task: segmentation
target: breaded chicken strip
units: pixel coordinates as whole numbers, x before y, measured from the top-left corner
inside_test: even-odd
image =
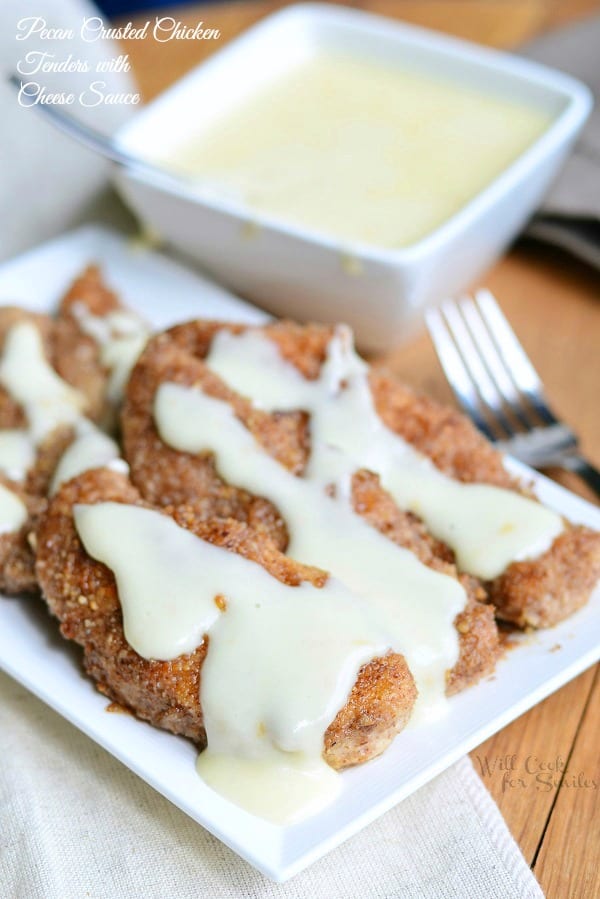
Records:
[[[46,508],[46,501],[41,497],[29,494],[18,484],[0,476],[0,484],[10,491],[24,503],[29,517],[17,531],[0,533],[0,592],[8,595],[33,594],[38,593],[38,588],[35,569],[34,538],[32,532],[39,518]]]
[[[466,483],[484,483],[532,496],[530,489],[506,470],[501,455],[463,414],[415,391],[378,369],[370,369],[370,383],[377,411],[386,425],[431,460],[442,473]],[[499,618],[521,627],[549,627],[569,616],[584,605],[600,579],[600,534],[585,527],[569,525],[546,552],[533,560],[514,563],[500,576],[486,586]],[[316,325],[300,326],[284,321],[265,327],[265,333],[276,342],[283,356],[308,378],[317,378],[332,334],[331,327]],[[214,333],[214,323],[210,323],[207,331]]]
[[[237,415],[273,455],[298,474],[302,471],[310,451],[307,420],[301,413],[281,413],[268,416],[269,424],[240,397],[218,385],[196,363],[207,356],[213,336],[222,329],[241,334],[248,327],[226,323],[198,321],[175,327],[151,344],[132,378],[124,413],[124,433],[126,452],[132,464],[132,477],[144,491],[148,483],[152,500],[162,504],[168,495],[162,466],[151,472],[149,446],[166,460],[169,449],[160,450],[160,441],[152,423],[149,396],[156,389],[156,380],[170,380],[191,385],[196,378],[205,391],[233,403]],[[426,456],[446,475],[466,483],[484,483],[530,495],[530,489],[506,471],[501,454],[482,436],[465,416],[413,391],[377,369],[370,370],[370,383],[377,411],[387,426]],[[513,563],[502,575],[486,585],[499,617],[521,627],[540,627],[557,623],[585,604],[600,575],[600,534],[586,528],[568,525],[547,552],[526,563]],[[281,321],[261,327],[260,331],[277,345],[282,356],[310,380],[318,377],[334,328]],[[415,517],[403,512],[402,545],[408,546],[421,525]],[[433,554],[446,561],[454,558],[450,549],[427,535]],[[196,458],[195,472],[213,463]],[[179,460],[190,478],[190,456]],[[380,521],[370,520],[378,529],[386,531],[385,515]],[[149,379],[144,392],[140,384],[143,378]]]
[[[39,449],[35,464],[28,473],[25,483],[21,484],[4,477],[0,473],[0,483],[24,503],[29,514],[27,519],[17,531],[0,533],[0,592],[12,596],[24,594],[35,594],[39,592],[35,572],[35,540],[34,533],[37,521],[47,507],[47,492],[53,473],[62,454],[72,441],[74,433],[69,429],[62,429],[52,434]]]
[[[89,417],[96,421],[102,421],[107,415],[106,391],[108,372],[101,362],[99,344],[93,337],[85,333],[73,308],[82,307],[94,315],[100,317],[123,309],[122,305],[116,294],[107,287],[97,266],[90,265],[78,276],[61,301],[56,320],[53,362],[60,376],[84,393],[89,403]]]
[[[123,368],[122,375],[126,379],[129,369],[142,347],[148,331],[141,319],[123,304],[117,295],[105,282],[98,266],[90,265],[75,280],[61,301],[56,318],[54,364],[61,377],[79,389],[88,399],[90,417],[109,430],[113,429],[117,418],[115,406],[120,403],[121,385],[113,383],[114,368]],[[110,346],[116,336],[119,341],[119,348],[111,353]]]
[[[192,653],[170,661],[154,661],[141,658],[126,642],[123,631],[122,615],[113,573],[104,565],[87,556],[73,523],[73,504],[110,501],[146,505],[124,475],[101,469],[83,474],[62,487],[51,502],[37,529],[37,576],[50,610],[59,619],[62,634],[83,646],[85,667],[102,692],[152,724],[193,739],[201,748],[206,744],[200,701],[201,668],[209,647],[207,639]],[[336,769],[360,763],[380,754],[407,722],[416,698],[415,684],[403,657],[393,652],[362,667],[348,701],[325,732],[324,759]],[[166,510],[179,524],[212,543],[260,563],[272,576],[293,587],[306,580],[318,587],[323,585],[328,576],[322,571],[295,563],[279,552],[272,543],[236,520],[201,521],[189,506]]]
[[[0,591],[12,595],[37,592],[34,570],[35,559],[29,538],[37,518],[45,506],[45,498],[50,480],[60,457],[74,437],[71,428],[59,428],[50,434],[37,449],[33,463],[26,472],[23,482],[19,483],[0,473],[0,483],[24,502],[30,514],[28,519],[17,532],[0,534]],[[54,346],[54,323],[50,317],[10,306],[0,307],[0,356],[3,350],[6,337],[11,328],[22,323],[33,324],[40,334],[47,357],[51,358]],[[4,387],[0,384],[0,431],[26,429],[27,420],[23,409]]]
[[[274,416],[254,412],[249,402],[237,397],[197,359],[181,350],[168,331],[152,339],[134,369],[127,390],[121,421],[125,457],[132,468],[132,479],[147,501],[160,506],[191,504],[200,519],[231,518],[244,522],[271,539],[280,550],[284,551],[288,541],[287,529],[278,512],[270,502],[224,482],[218,475],[211,455],[194,456],[176,451],[166,446],[160,438],[153,423],[152,406],[156,391],[163,381],[168,380],[187,385],[203,383],[213,395],[236,402],[236,408],[261,436],[262,442],[277,459],[293,471],[303,469],[308,447],[307,416],[302,413],[284,413]]]
[[[34,572],[34,560],[28,538],[35,524],[34,517],[42,510],[57,467],[66,450],[76,438],[76,430],[71,425],[59,424],[33,448],[33,460],[20,479],[20,472],[4,471],[4,476],[9,479],[4,485],[23,501],[31,513],[29,520],[15,533],[4,533],[0,540],[0,589],[12,594],[35,592]],[[81,400],[81,413],[98,418],[104,409],[105,372],[90,373],[89,356],[84,345],[70,330],[65,313],[58,322],[46,315],[29,312],[18,307],[0,307],[0,358],[4,352],[6,337],[13,327],[24,324],[33,326],[41,337],[43,351],[48,365],[79,393]],[[27,431],[29,424],[25,410],[4,386],[0,385],[0,435],[7,430]],[[63,304],[65,309],[69,307],[69,297],[80,296],[79,280],[71,289]],[[91,297],[92,272],[88,271],[82,282],[87,286],[87,296]],[[97,293],[102,290],[97,278],[96,283]],[[23,379],[30,375],[24,366]]]
[[[69,384],[81,393],[85,399],[85,415],[96,422],[100,417],[102,410],[101,405],[98,401],[99,387],[99,378],[89,375],[89,364],[80,344],[70,335],[64,315],[55,320],[49,315],[34,313],[18,307],[5,306],[0,308],[0,354],[3,349],[6,336],[10,329],[17,324],[28,323],[36,327],[42,338],[46,358],[57,373]],[[0,384],[0,428],[11,428],[24,427],[27,423],[23,411]],[[102,375],[102,391],[106,380]],[[76,281],[67,296],[76,288]]]
[[[41,336],[45,351],[48,358],[52,357],[54,342],[54,325],[52,319],[46,315],[30,312],[14,306],[0,306],[0,354],[2,353],[8,332],[16,325],[28,323],[36,327]],[[0,429],[13,429],[26,427],[27,423],[24,412],[18,403],[13,399],[5,388],[0,383]]]
[[[149,344],[132,372],[122,416],[125,456],[131,468],[131,477],[146,500],[160,506],[187,503],[199,520],[226,515],[246,523],[284,552],[289,541],[285,524],[270,502],[226,483],[219,476],[211,453],[194,455],[177,451],[163,443],[154,425],[153,402],[158,387],[165,381],[200,386],[210,395],[229,402],[240,419],[273,457],[294,473],[300,474],[304,469],[310,450],[308,419],[304,412],[284,412],[272,414],[254,408],[249,401],[228,388],[201,360],[211,344],[205,333],[215,334],[217,325],[195,322],[179,326],[154,338]],[[354,509],[373,526],[399,545],[413,551],[424,564],[451,576],[457,577],[450,550],[432,537],[414,515],[400,510],[372,473],[361,471],[352,479]],[[462,581],[467,593],[467,606],[457,618],[460,653],[457,663],[447,675],[447,692],[457,692],[493,670],[498,654],[498,633],[492,608],[481,603],[486,594],[475,579],[466,577]]]

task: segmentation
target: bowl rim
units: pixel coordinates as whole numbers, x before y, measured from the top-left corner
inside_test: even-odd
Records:
[[[468,226],[492,210],[498,201],[518,187],[539,164],[575,137],[593,107],[593,96],[587,85],[570,75],[520,56],[420,26],[406,23],[368,12],[331,4],[306,2],[294,4],[267,15],[186,73],[147,104],[118,129],[114,136],[115,143],[131,152],[137,130],[161,114],[161,110],[201,78],[210,77],[210,65],[234,56],[253,41],[268,39],[269,33],[300,18],[336,25],[350,24],[375,34],[384,32],[402,44],[409,44],[444,57],[457,59],[467,67],[491,70],[539,87],[563,101],[564,105],[538,137],[505,168],[454,213],[413,244],[395,248],[339,238],[264,212],[250,209],[239,202],[168,182],[163,183],[145,171],[120,165],[121,176],[228,216],[264,231],[276,232],[306,244],[315,245],[355,259],[396,265],[416,263],[435,254],[445,245],[451,244]]]

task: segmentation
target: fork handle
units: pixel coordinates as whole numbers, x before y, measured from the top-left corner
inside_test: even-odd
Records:
[[[569,453],[564,455],[557,463],[559,467],[575,473],[585,481],[588,485],[600,498],[600,471],[593,466],[582,456],[576,453],[572,454]]]

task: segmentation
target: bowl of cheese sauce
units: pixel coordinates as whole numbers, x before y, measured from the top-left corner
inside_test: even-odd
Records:
[[[309,4],[290,7],[264,20],[198,67],[133,118],[117,136],[123,147],[187,179],[181,190],[154,182],[131,169],[116,172],[117,185],[134,210],[164,238],[195,259],[230,288],[281,316],[351,323],[363,348],[381,351],[411,332],[427,305],[467,286],[495,259],[535,210],[590,110],[589,91],[573,79],[533,63],[430,32],[339,7]]]
[[[162,158],[157,159],[165,167],[199,179],[260,217],[264,215],[346,242],[391,249],[412,245],[427,236],[463,207],[528,148],[547,129],[552,116],[533,104],[497,96],[468,85],[350,55],[320,53],[257,91],[212,122],[187,135]]]

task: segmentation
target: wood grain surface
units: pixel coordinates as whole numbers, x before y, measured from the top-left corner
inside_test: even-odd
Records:
[[[600,821],[599,794],[600,680],[596,665],[483,744],[471,754],[476,769],[497,802],[508,825],[549,899],[594,899],[600,895]],[[554,406],[582,437],[585,453],[600,466],[600,275],[555,250],[519,243],[482,280],[495,293],[544,381]],[[369,0],[345,4],[431,27],[496,47],[509,48],[552,27],[600,10],[600,3],[590,0]],[[151,98],[231,38],[267,14],[287,4],[273,0],[253,2],[227,2],[187,6],[168,13],[185,23],[220,28],[220,41],[182,41],[158,44],[152,40],[128,42],[126,47],[145,100]],[[379,360],[408,382],[451,404],[453,399],[426,334]],[[590,498],[576,478],[562,482]]]

